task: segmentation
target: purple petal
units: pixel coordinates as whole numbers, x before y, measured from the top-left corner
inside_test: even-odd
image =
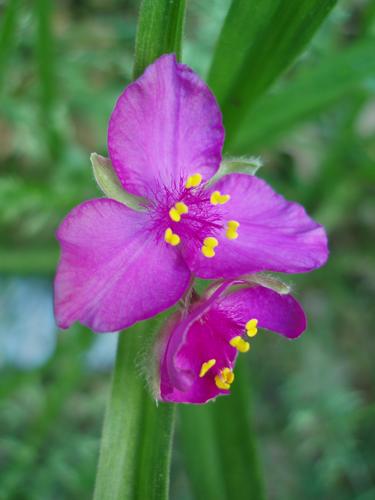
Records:
[[[126,88],[118,100],[110,119],[108,134],[108,145],[111,161],[124,188],[135,195],[151,197],[163,186],[171,187],[195,173],[200,173],[204,180],[210,179],[219,167],[224,136],[221,113],[213,95],[205,83],[189,67],[177,63],[174,54],[168,54],[161,57],[148,67],[142,76]]]
[[[215,258],[207,259],[199,252],[186,252],[185,259],[194,273],[203,278],[235,277],[243,274],[264,271],[274,271],[290,273],[299,273],[313,270],[323,265],[328,258],[327,238],[324,228],[309,217],[302,206],[296,203],[286,201],[283,197],[274,192],[268,184],[257,177],[244,174],[230,174],[222,178],[210,188],[213,192],[217,190],[224,194],[229,194],[232,198],[220,208],[224,224],[231,219],[240,222],[238,230],[239,238],[229,241],[225,236],[225,229],[216,235],[220,244],[215,250]]]
[[[97,199],[88,201],[74,208],[63,221],[58,230],[57,237],[61,245],[62,253],[55,281],[55,314],[58,325],[62,328],[68,328],[74,321],[79,321],[98,332],[116,331],[127,327],[140,320],[148,318],[173,305],[183,294],[189,283],[190,273],[176,250],[162,241],[157,241],[149,226],[148,214],[133,211],[119,202],[109,199]]]
[[[251,319],[258,319],[258,327],[273,331],[291,339],[299,337],[306,330],[306,317],[302,308],[298,302],[290,295],[281,295],[270,289],[259,286],[244,289],[231,293],[220,300],[217,306],[220,311],[225,315],[229,317],[244,329],[247,322]]]

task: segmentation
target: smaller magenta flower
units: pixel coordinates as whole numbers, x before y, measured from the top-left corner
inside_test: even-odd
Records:
[[[148,67],[141,77],[126,88],[117,101],[109,122],[108,145],[110,160],[107,166],[116,178],[115,189],[105,190],[108,197],[86,201],[71,211],[60,225],[57,235],[62,251],[55,281],[55,315],[59,326],[65,329],[77,320],[98,332],[117,331],[154,315],[175,304],[186,292],[194,276],[210,279],[224,278],[231,279],[245,274],[266,271],[297,273],[310,271],[324,264],[328,255],[326,234],[323,228],[309,217],[300,205],[287,201],[262,180],[244,173],[232,173],[210,183],[221,163],[224,134],[221,112],[210,89],[190,68],[177,62],[174,55],[169,54],[161,57]],[[126,192],[138,200],[136,209],[130,208],[124,200]]]
[[[231,290],[231,282],[222,284],[209,298],[203,299],[196,303],[188,314],[178,313],[172,318],[157,343],[155,356],[157,361],[156,374],[156,381],[153,388],[156,398],[166,402],[202,404],[220,395],[230,394],[230,388],[235,379],[234,368],[238,354],[250,351],[250,341],[260,329],[270,330],[290,339],[294,339],[301,335],[306,327],[306,319],[303,310],[297,301],[289,294],[282,294],[260,285]]]

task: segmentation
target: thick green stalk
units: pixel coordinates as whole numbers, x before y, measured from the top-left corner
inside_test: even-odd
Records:
[[[169,481],[168,477],[171,449],[172,428],[174,412],[173,405],[161,404],[158,408],[145,387],[145,382],[137,367],[141,354],[144,350],[145,340],[150,333],[150,323],[155,329],[155,322],[148,322],[148,327],[142,324],[120,334],[116,362],[113,375],[112,387],[104,423],[98,471],[94,498],[98,500],[143,499],[161,499],[168,498]]]
[[[110,396],[105,417],[94,499],[99,500],[155,499],[159,500],[168,499],[170,462],[174,415],[174,406],[167,404],[156,405],[146,387],[137,364],[152,330],[156,328],[155,321],[150,320],[120,334]],[[140,75],[149,63],[162,54],[173,52],[179,57],[180,53],[185,0],[144,0],[141,7],[136,43],[134,78]]]
[[[138,29],[136,40],[136,57],[134,69],[134,78],[138,77],[144,70],[146,66],[152,62],[159,56],[164,53],[175,53],[180,60],[181,52],[183,27],[183,23],[185,11],[185,0],[143,0],[140,12]]]

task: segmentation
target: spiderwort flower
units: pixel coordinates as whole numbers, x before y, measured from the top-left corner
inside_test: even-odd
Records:
[[[156,376],[153,389],[156,399],[169,402],[202,404],[220,395],[229,394],[231,385],[235,379],[234,368],[237,356],[250,350],[250,341],[257,333],[259,328],[271,330],[290,339],[298,337],[306,329],[306,320],[302,308],[290,294],[282,295],[271,289],[258,285],[247,287],[233,291],[228,290],[230,283],[226,283],[217,289],[211,297],[203,299],[195,305],[186,316],[178,312],[172,319],[156,345],[155,357],[157,361]]]
[[[139,210],[134,210],[111,197],[86,201],[72,210],[59,227],[57,234],[62,252],[55,282],[55,313],[59,327],[66,328],[77,320],[99,332],[119,330],[154,315],[176,303],[188,289],[192,275],[204,278],[230,278],[263,270],[296,273],[310,271],[322,265],[327,259],[327,244],[324,229],[310,218],[301,206],[287,201],[276,193],[262,180],[247,174],[235,173],[226,175],[211,185],[207,182],[215,175],[220,165],[224,136],[221,113],[212,93],[202,80],[187,66],[177,63],[174,55],[164,55],[149,66],[140,78],[128,86],[117,101],[109,122],[108,145],[110,160],[123,189],[140,199]]]

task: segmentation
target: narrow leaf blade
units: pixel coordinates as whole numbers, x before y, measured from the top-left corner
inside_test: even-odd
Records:
[[[218,41],[209,75],[209,84],[217,96],[222,107],[228,140],[244,118],[246,112],[274,81],[291,63],[305,47],[337,1],[335,0],[323,0],[318,2],[314,0],[255,0],[251,2],[244,0],[233,0]]]
[[[293,81],[274,93],[263,97],[250,109],[236,135],[232,145],[233,150],[238,152],[250,150],[256,147],[271,143],[281,135],[289,130],[301,121],[310,118],[345,96],[355,91],[366,89],[366,82],[371,78],[375,78],[375,60],[373,56],[375,48],[375,39],[369,39],[360,42],[343,52],[331,55],[321,62],[318,67],[304,72]]]

